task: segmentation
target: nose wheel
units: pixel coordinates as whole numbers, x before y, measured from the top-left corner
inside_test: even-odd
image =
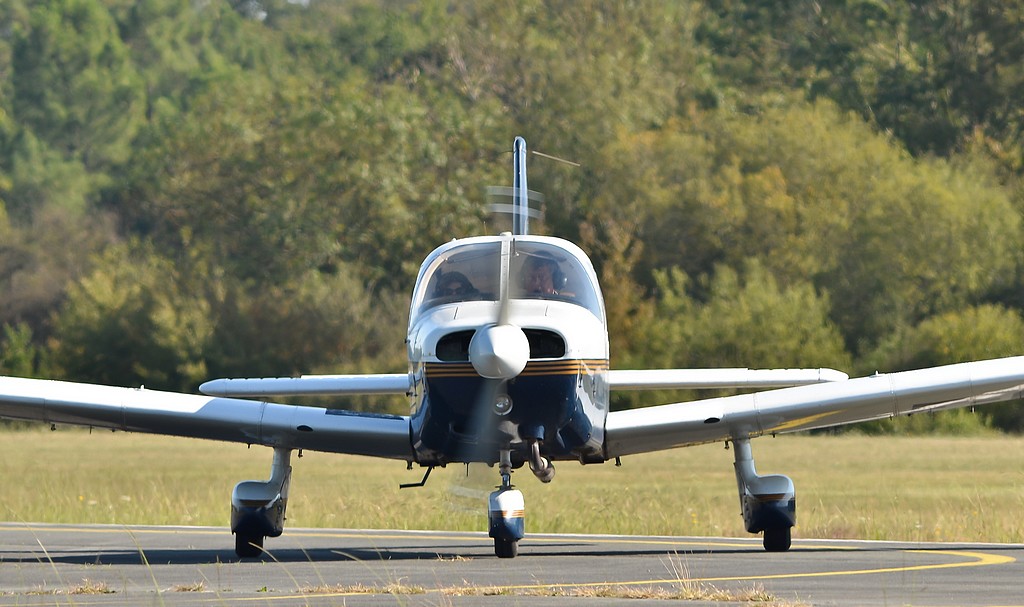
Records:
[[[503,540],[495,537],[494,544],[495,555],[499,558],[513,558],[517,556],[518,552],[518,540]]]
[[[494,541],[495,555],[499,558],[515,558],[518,553],[518,542],[525,536],[525,504],[522,492],[512,487],[511,480],[512,469],[509,449],[502,449],[499,455],[499,469],[502,481],[498,489],[490,494],[488,514],[489,524],[489,535]]]

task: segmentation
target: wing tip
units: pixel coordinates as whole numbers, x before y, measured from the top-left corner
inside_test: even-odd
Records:
[[[845,381],[850,378],[848,374],[838,370],[827,368],[819,369],[819,377],[822,382],[828,382]]]

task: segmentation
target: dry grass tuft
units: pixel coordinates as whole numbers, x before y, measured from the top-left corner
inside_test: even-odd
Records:
[[[27,592],[28,595],[93,595],[112,594],[116,592],[105,582],[100,582],[83,579],[81,584],[64,589],[59,589],[49,590],[41,589]]]
[[[399,583],[392,583],[382,586],[369,586],[361,584],[351,585],[339,585],[321,584],[300,589],[299,592],[303,594],[379,594],[402,595],[410,595],[425,594],[427,590],[418,586],[412,586]]]
[[[512,588],[496,586],[471,586],[466,585],[462,586],[457,586],[441,588],[439,591],[442,595],[454,597],[481,596],[507,596],[515,594],[521,594],[525,595],[525,592],[514,592]]]
[[[514,596],[637,599],[675,600],[752,603],[781,606],[789,604],[780,601],[758,586],[734,591],[721,589],[705,584],[687,581],[668,586],[601,585],[532,587],[470,586],[447,587],[440,590],[441,594],[455,597],[478,596]]]

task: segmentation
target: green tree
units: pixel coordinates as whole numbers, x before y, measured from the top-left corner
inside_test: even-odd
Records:
[[[688,293],[690,280],[678,269],[657,273],[658,292],[656,308],[639,333],[643,337],[631,346],[639,353],[634,355],[653,368],[749,367],[756,368],[818,367],[851,368],[851,358],[844,348],[842,336],[828,317],[830,303],[807,282],[781,286],[757,260],[749,260],[741,273],[721,265],[705,289],[709,296],[705,303],[696,302]],[[652,401],[685,400],[678,394],[656,394]],[[636,404],[639,397],[622,397],[620,403]]]
[[[55,365],[66,379],[104,384],[136,386],[144,384],[152,388],[191,391],[208,376],[204,354],[213,331],[208,301],[191,293],[186,278],[172,262],[158,255],[147,246],[127,246],[111,247],[104,253],[92,272],[70,288],[66,302],[55,319],[55,335],[51,346]]]
[[[1015,268],[1020,254],[1021,224],[1007,191],[977,165],[963,166],[939,160],[916,160],[827,103],[768,109],[752,119],[742,117],[710,120],[705,126],[718,130],[717,135],[702,129],[715,144],[709,185],[666,209],[670,214],[652,217],[653,230],[676,229],[686,221],[697,222],[696,237],[685,240],[705,243],[695,247],[721,251],[722,259],[733,266],[741,256],[757,256],[783,283],[806,278],[831,295],[832,315],[853,350],[869,346],[903,323],[915,324],[930,315],[980,300],[1002,287]]]
[[[0,36],[0,127],[8,120],[11,112],[11,100],[13,96],[12,60],[13,52],[13,39],[28,27],[29,15],[29,5],[25,0],[10,0],[0,5],[0,25],[5,30],[5,35]]]
[[[1024,351],[1024,321],[1018,312],[993,305],[980,305],[933,316],[912,327],[898,331],[883,342],[861,365],[865,374],[876,370],[888,372],[922,368],[940,365],[1018,355]],[[870,432],[917,433],[935,432],[950,433],[975,433],[984,427],[995,427],[1005,431],[1018,432],[1024,431],[1024,403],[1016,401],[980,407],[972,414],[953,411],[902,419],[893,424],[875,423],[864,427]]]
[[[228,284],[222,301],[216,305],[217,326],[211,352],[211,371],[218,375],[285,375],[315,372],[328,369],[366,373],[405,370],[404,333],[408,299],[400,294],[370,292],[348,267],[341,266],[333,275],[311,270],[288,284],[262,289],[256,293],[246,293]]]
[[[9,218],[17,225],[30,225],[37,214],[42,214],[45,210],[58,211],[74,218],[81,218],[88,211],[90,199],[95,191],[95,179],[77,159],[69,158],[48,146],[28,130],[22,130],[12,139],[7,147],[6,165],[9,181],[3,189]]]
[[[848,369],[851,363],[837,328],[829,319],[829,302],[827,297],[821,297],[809,283],[798,283],[783,287],[755,260],[745,265],[742,275],[726,267],[719,268],[710,287],[710,299],[701,309],[692,328],[689,365],[720,366],[797,367],[825,366]]]
[[[0,325],[8,324],[14,326],[24,323],[30,328],[38,346],[42,346],[52,333],[50,323],[53,313],[63,300],[67,289],[75,281],[90,271],[93,253],[103,249],[116,239],[111,218],[102,212],[81,216],[67,213],[57,205],[38,210],[28,225],[13,225],[6,230],[0,228]]]
[[[14,44],[11,76],[14,82],[13,113],[20,123],[66,158],[79,160],[89,171],[106,171],[110,165],[125,161],[130,155],[130,143],[141,123],[144,111],[138,77],[118,33],[117,25],[99,0],[56,0],[33,5],[29,30],[20,33]]]
[[[919,162],[915,170],[872,181],[865,192],[875,200],[856,214],[835,273],[821,279],[835,299],[834,317],[852,334],[871,344],[904,323],[915,324],[929,316],[981,301],[987,294],[1002,287],[1016,265],[1020,250],[1020,221],[1003,189],[990,187],[942,162]]]
[[[1019,61],[1024,10],[1016,0],[986,0],[978,3],[953,0],[918,3],[886,3],[873,0],[802,2],[764,2],[760,0],[718,0],[707,4],[707,12],[697,28],[697,39],[713,51],[709,57],[720,77],[719,104],[742,108],[763,108],[782,91],[802,91],[807,99],[828,98],[881,130],[892,134],[916,155],[935,154],[948,158],[980,138],[989,152],[1000,159],[1008,170],[1019,172],[1024,164],[1020,143],[1020,103],[1024,74]]]
[[[471,119],[458,104],[434,113],[399,85],[383,85],[376,91],[362,78],[327,90],[288,78],[281,83],[257,77],[242,76],[196,99],[188,118],[157,124],[132,170],[131,187],[120,193],[116,205],[138,231],[175,250],[200,248],[236,276],[273,284],[311,268],[329,268],[338,262],[355,263],[364,271],[363,279],[390,288],[408,288],[424,255],[440,241],[479,232],[485,207],[482,203],[483,188],[499,165],[479,162],[473,142],[493,138],[490,118]],[[479,187],[477,198],[467,187]]]
[[[533,149],[579,163],[582,167],[568,171],[562,164],[532,159],[531,185],[549,196],[546,212],[547,222],[558,235],[576,239],[579,224],[596,222],[597,212],[589,206],[601,190],[606,146],[623,134],[658,127],[714,86],[703,50],[694,40],[693,31],[701,17],[701,4],[640,1],[632,3],[573,2],[534,0],[512,4],[496,1],[465,4],[455,11],[447,41],[449,63],[443,75],[449,87],[469,103],[495,102],[497,111],[506,117],[507,138],[514,134],[523,135]]]
[[[242,72],[257,72],[264,75],[275,73],[296,73],[304,62],[288,53],[279,33],[245,18],[225,2],[197,3],[186,0],[139,0],[111,9],[128,52],[143,84],[147,119],[152,120],[160,114],[174,115],[187,109],[194,97],[238,76]]]
[[[32,340],[32,331],[27,325],[21,324],[14,326],[4,323],[0,337],[0,375],[8,375],[24,377],[37,377],[39,368],[39,352]]]
[[[410,3],[398,10],[387,6],[383,7],[366,4],[354,6],[349,17],[340,20],[330,34],[339,55],[348,64],[359,67],[376,82],[414,82],[423,76],[437,78],[447,59],[444,44],[445,36],[450,27],[448,11],[443,2],[431,1]]]
[[[900,371],[940,365],[1018,355],[1024,350],[1024,323],[1019,312],[990,304],[986,304],[947,312],[929,318],[911,328],[903,329],[885,340],[865,361],[873,368],[864,370]]]

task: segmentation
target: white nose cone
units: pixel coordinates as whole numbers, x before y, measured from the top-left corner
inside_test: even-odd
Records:
[[[511,379],[519,375],[525,367],[529,358],[529,343],[523,331],[517,326],[505,324],[488,326],[477,331],[469,344],[469,356],[471,364],[480,376],[490,379]]]

